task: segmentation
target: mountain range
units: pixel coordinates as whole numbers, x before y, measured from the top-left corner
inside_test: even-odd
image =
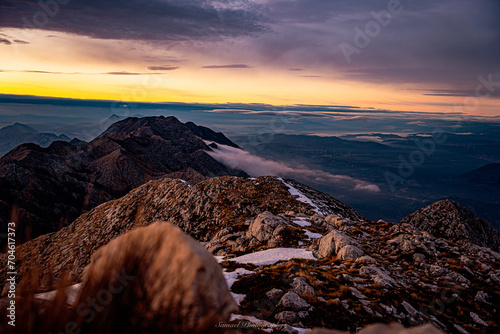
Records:
[[[52,133],[41,133],[30,126],[18,123],[4,127],[0,129],[0,156],[2,156],[19,145],[26,143],[33,143],[45,147],[56,141],[71,141],[68,137],[63,134],[58,136]]]
[[[166,177],[181,178],[195,183],[208,177],[226,175],[245,176],[243,172],[233,170],[215,160],[205,152],[211,150],[200,136],[205,136],[213,140],[220,140],[225,144],[230,143],[229,139],[206,128],[199,128],[193,124],[186,125],[173,117],[155,117],[151,118],[131,118],[115,123],[99,136],[87,144],[76,139],[70,142],[60,141],[54,142],[46,148],[31,143],[18,146],[0,159],[0,226],[5,229],[8,222],[15,221],[18,226],[18,238],[23,242],[43,234],[55,231],[69,224],[83,213],[102,203],[119,197],[150,180]]]

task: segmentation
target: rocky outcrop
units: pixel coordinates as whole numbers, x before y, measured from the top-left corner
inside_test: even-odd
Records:
[[[100,204],[124,195],[129,191],[151,180],[166,177],[181,178],[194,183],[213,176],[232,175],[245,176],[243,172],[233,170],[215,160],[205,152],[211,150],[199,136],[201,130],[194,132],[191,128],[196,129],[195,125],[186,126],[174,117],[128,118],[116,123],[98,137],[89,143],[74,144],[59,141],[53,143],[46,149],[32,143],[21,145],[0,159],[0,228],[6,230],[7,223],[12,221],[17,223],[16,229],[18,242],[24,242],[46,233],[56,231],[74,221],[79,216]],[[212,139],[227,143],[228,139],[221,134],[215,134]],[[214,132],[204,127],[202,132],[204,136]]]
[[[435,236],[455,241],[468,241],[480,246],[489,247],[498,252],[500,251],[500,231],[496,230],[493,226],[484,220],[477,217],[472,213],[458,204],[448,200],[438,202],[419,210],[403,219],[401,223],[408,223]]]
[[[228,177],[210,178],[193,186],[179,180],[164,179],[151,181],[117,200],[103,204],[81,216],[72,224],[55,233],[45,235],[17,247],[19,281],[24,282],[31,270],[42,287],[47,289],[52,277],[60,278],[63,273],[71,273],[72,279],[76,282],[80,280],[83,268],[88,265],[91,255],[99,248],[118,236],[138,227],[146,226],[158,220],[169,222],[178,226],[187,233],[203,243],[215,253],[223,250],[227,254],[237,249],[244,250],[253,249],[252,238],[245,237],[249,228],[248,222],[262,214],[258,221],[267,226],[266,221],[281,221],[276,215],[282,212],[290,211],[314,214],[311,206],[295,199],[289,191],[285,183],[274,177],[262,177],[255,179]],[[0,284],[5,284],[5,253],[0,258]],[[353,217],[359,215],[355,210],[350,209]],[[296,235],[291,241],[300,239],[302,235]],[[345,205],[343,212],[348,212]]]
[[[286,221],[282,218],[274,215],[267,211],[258,215],[251,223],[248,230],[247,235],[248,237],[252,237],[256,239],[262,243],[269,243],[273,246],[278,246],[283,233],[285,230]]]
[[[363,251],[360,249],[360,245],[357,241],[343,233],[336,230],[333,230],[328,234],[320,239],[319,244],[318,255],[321,257],[325,257],[333,255],[342,255],[345,259],[349,258],[351,261],[363,255]]]
[[[214,332],[217,323],[229,321],[230,314],[238,309],[230,293],[220,267],[210,253],[196,241],[183,233],[180,229],[167,223],[156,223],[146,227],[136,229],[117,238],[98,250],[92,257],[90,265],[86,268],[82,291],[75,305],[84,305],[90,299],[99,301],[103,299],[112,301],[100,305],[101,309],[91,324],[97,328],[102,324],[111,333],[118,333],[125,329],[129,332],[134,328],[139,332],[146,328],[155,328],[157,332],[180,333],[199,333]],[[124,309],[123,304],[131,300],[136,301]],[[116,322],[108,319],[112,314]],[[117,291],[111,291],[110,287],[114,287]],[[105,298],[103,291],[107,291]]]

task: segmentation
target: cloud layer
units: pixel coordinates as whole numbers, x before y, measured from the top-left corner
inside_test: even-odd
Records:
[[[362,191],[375,193],[380,192],[380,188],[376,185],[344,175],[336,175],[319,170],[308,169],[304,166],[291,167],[283,163],[269,160],[253,155],[246,151],[223,145],[217,144],[218,148],[208,152],[207,153],[220,162],[232,168],[242,170],[253,177],[270,175],[284,177],[288,177],[315,183],[333,185],[358,191]]]

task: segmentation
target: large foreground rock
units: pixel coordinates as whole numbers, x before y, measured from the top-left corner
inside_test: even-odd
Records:
[[[200,333],[213,332],[216,324],[229,321],[230,314],[238,309],[231,295],[219,266],[211,254],[200,244],[177,228],[167,223],[156,223],[144,228],[140,228],[119,237],[97,251],[92,257],[91,264],[86,268],[82,292],[76,305],[85,305],[79,310],[85,310],[89,300],[96,300],[102,310],[96,314],[91,326],[104,326],[109,333],[118,333],[125,329],[129,331],[136,326],[138,331],[153,328],[159,332],[172,333]],[[118,320],[112,322],[113,317]]]
[[[357,332],[359,334],[444,334],[444,332],[429,324],[409,329],[398,323],[394,323],[389,325],[382,324],[378,324],[370,325]],[[310,332],[310,334],[348,334],[348,332],[333,330],[323,329],[317,328]]]

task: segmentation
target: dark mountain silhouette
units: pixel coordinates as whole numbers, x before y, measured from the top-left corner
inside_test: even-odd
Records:
[[[500,186],[500,163],[491,163],[476,169],[460,175],[460,178],[467,180],[466,181],[484,185],[493,186]]]
[[[29,143],[33,143],[45,147],[56,141],[68,141],[71,139],[64,135],[58,136],[52,133],[41,133],[30,126],[19,123],[15,123],[15,124],[4,127],[0,129],[0,156],[8,152],[20,144]]]
[[[496,230],[493,226],[486,221],[477,217],[471,212],[457,203],[447,200],[443,200],[421,209],[406,217],[400,222],[410,224],[420,229],[428,232],[434,236],[456,241],[463,240],[467,240],[477,245],[490,248],[497,252],[500,251],[500,231]]]
[[[61,141],[53,142],[47,149],[34,144],[22,144],[0,159],[0,224],[5,231],[7,222],[13,221],[17,223],[17,233],[19,241],[23,242],[40,235],[57,230],[69,224],[81,214],[102,203],[122,196],[131,190],[151,180],[169,176],[183,179],[195,183],[211,176],[234,175],[246,176],[243,172],[233,170],[218,162],[205,152],[211,150],[192,130],[174,117],[129,118],[114,124],[98,137],[89,143],[79,141],[65,142]],[[220,138],[226,143],[228,139],[205,128],[206,135]]]

